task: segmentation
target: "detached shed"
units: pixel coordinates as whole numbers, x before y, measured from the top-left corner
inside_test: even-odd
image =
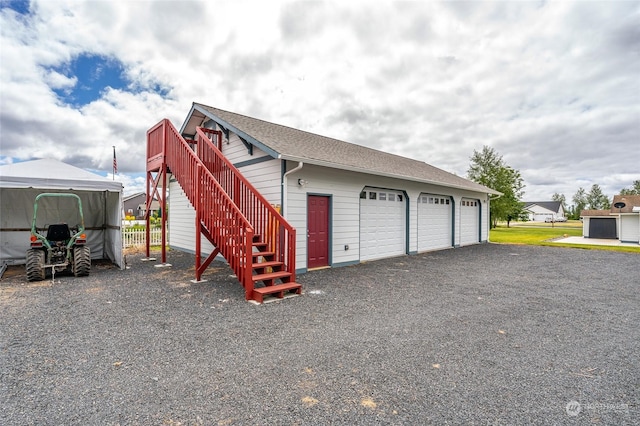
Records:
[[[24,264],[26,260],[26,252],[30,246],[29,242],[34,202],[36,196],[42,193],[73,193],[79,196],[82,202],[87,237],[92,259],[107,259],[124,269],[121,228],[122,216],[122,183],[110,180],[98,175],[53,159],[36,160],[0,166],[0,262],[12,265]],[[43,221],[56,221],[55,213],[66,209],[61,199],[51,200],[39,207],[38,213],[43,212]]]

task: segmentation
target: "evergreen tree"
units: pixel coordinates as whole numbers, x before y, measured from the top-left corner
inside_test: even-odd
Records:
[[[605,210],[611,208],[609,199],[602,191],[598,184],[593,184],[590,191],[586,196],[586,199],[589,209],[598,210]]]
[[[640,180],[635,180],[631,188],[624,188],[620,191],[620,195],[640,195]]]

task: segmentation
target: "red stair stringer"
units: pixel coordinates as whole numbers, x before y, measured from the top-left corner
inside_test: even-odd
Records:
[[[295,230],[264,198],[228,160],[214,144],[209,137],[221,136],[219,132],[198,128],[195,141],[186,141],[168,119],[164,119],[147,131],[147,212],[154,197],[161,201],[162,213],[166,211],[166,191],[157,188],[167,188],[167,174],[171,173],[177,180],[196,211],[196,279],[200,280],[201,274],[218,252],[223,255],[245,289],[245,299],[261,302],[266,294],[282,298],[285,293],[301,294],[301,285],[295,282]],[[200,250],[202,234],[217,248],[202,264]],[[163,264],[166,260],[166,221],[164,213],[162,219],[163,244],[162,248]],[[147,238],[147,258],[149,255],[149,238]],[[147,230],[149,230],[149,214],[147,213]]]

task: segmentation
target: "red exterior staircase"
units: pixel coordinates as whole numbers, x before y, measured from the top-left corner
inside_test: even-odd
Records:
[[[228,160],[220,151],[222,132],[198,128],[194,140],[185,140],[169,120],[164,119],[147,131],[147,206],[146,210],[147,234],[146,255],[150,256],[149,217],[151,202],[156,196],[162,207],[162,262],[166,263],[166,199],[167,175],[171,174],[176,178],[196,212],[195,229],[196,254],[195,261],[196,280],[200,280],[202,273],[219,253],[226,259],[244,288],[246,300],[253,300],[262,303],[266,294],[281,298],[288,293],[301,294],[301,285],[295,282],[295,230],[281,215]],[[201,238],[203,234],[216,249],[202,263],[201,250]]]

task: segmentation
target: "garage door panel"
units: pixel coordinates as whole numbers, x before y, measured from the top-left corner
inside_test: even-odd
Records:
[[[453,205],[449,197],[435,194],[422,194],[418,199],[418,251],[426,251],[452,247],[452,235]]]
[[[405,237],[406,215],[406,202],[403,192],[384,190],[367,189],[361,194],[360,205],[360,261],[379,259],[406,253]]]
[[[467,199],[463,198],[461,202],[460,211],[460,246],[478,243],[479,241],[480,218],[479,207],[480,209],[479,200]]]
[[[616,218],[591,218],[589,221],[589,238],[613,239],[617,239]]]

